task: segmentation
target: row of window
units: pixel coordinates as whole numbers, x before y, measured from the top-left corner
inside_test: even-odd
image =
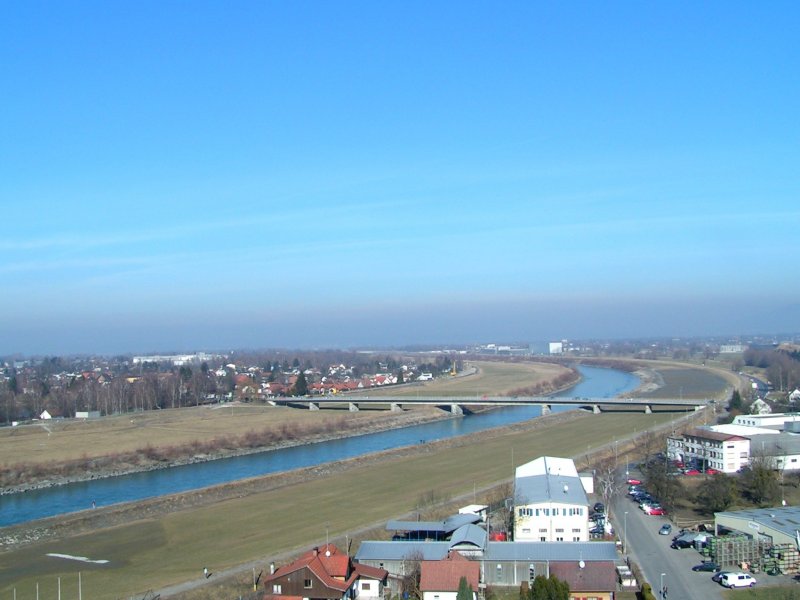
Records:
[[[584,516],[584,508],[580,507],[560,508],[531,508],[523,507],[518,509],[518,514],[520,517],[543,516],[547,517],[552,516]]]

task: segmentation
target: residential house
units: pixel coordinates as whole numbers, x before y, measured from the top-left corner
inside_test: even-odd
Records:
[[[422,594],[422,600],[456,600],[462,577],[473,591],[473,600],[477,599],[480,577],[480,563],[466,558],[457,552],[450,552],[445,559],[438,561],[420,561],[420,580],[419,587]]]
[[[588,508],[589,502],[574,463],[571,459],[551,457],[541,457],[517,468],[515,476],[515,504],[514,537],[515,541],[538,541],[542,542],[557,541],[588,541]]]
[[[388,574],[387,570],[353,562],[350,557],[331,543],[322,548],[316,547],[301,556],[297,560],[274,571],[263,581],[267,592],[262,598],[269,600],[279,600],[288,597],[310,600],[375,600],[381,598]]]
[[[570,600],[613,600],[615,591],[617,587],[617,577],[614,561],[599,561],[587,562],[580,559],[577,563],[573,561],[555,561],[549,563],[549,573],[568,584],[570,592]]]

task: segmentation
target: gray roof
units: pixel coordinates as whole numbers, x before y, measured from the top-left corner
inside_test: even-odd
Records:
[[[423,560],[441,560],[446,557],[450,549],[450,542],[400,541],[362,541],[354,558],[356,561],[373,560],[400,560],[419,557]]]
[[[751,454],[758,454],[763,446],[764,455],[779,457],[785,455],[800,454],[800,435],[785,433],[781,433],[776,435],[763,434],[759,435],[754,435],[750,437],[751,443]]]
[[[617,557],[616,546],[614,542],[490,542],[487,546],[484,556],[484,560],[503,561],[523,561],[527,560],[538,561],[550,560],[555,561],[615,561]]]
[[[487,532],[480,526],[473,524],[469,524],[459,528],[453,534],[450,541],[450,546],[453,547],[463,544],[470,544],[482,548],[486,545],[487,537]]]
[[[515,500],[518,505],[527,505],[548,502],[556,502],[577,505],[588,506],[588,500],[579,477],[573,477],[556,474],[545,474],[518,478],[515,482]]]
[[[419,531],[430,532],[451,533],[464,525],[473,524],[481,521],[481,516],[471,513],[462,513],[449,516],[444,521],[409,521],[391,520],[387,522],[386,530],[393,531]]]
[[[580,561],[615,561],[617,557],[615,542],[488,542],[483,559],[491,561]],[[363,541],[354,557],[356,561],[375,560],[400,560],[419,557],[423,560],[441,560],[447,556],[452,544],[447,542],[402,541]]]
[[[769,527],[782,533],[790,537],[794,537],[797,530],[800,530],[800,506],[785,506],[787,507],[759,508],[715,513],[715,518],[724,517],[739,519],[755,522],[762,526]]]

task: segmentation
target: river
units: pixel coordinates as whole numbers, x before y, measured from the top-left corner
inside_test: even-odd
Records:
[[[532,419],[541,415],[541,406],[501,408],[484,413],[381,432],[164,469],[75,483],[16,494],[0,496],[0,527],[87,509],[94,503],[97,507],[193,490],[233,481],[346,459],[374,452],[430,441],[445,439]],[[574,397],[610,398],[635,389],[639,384],[639,379],[630,373],[597,367],[579,366],[582,377],[580,383],[554,396]],[[553,413],[571,409],[567,407],[553,406]]]

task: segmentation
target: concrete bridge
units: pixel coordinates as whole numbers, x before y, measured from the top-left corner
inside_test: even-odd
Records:
[[[362,407],[385,407],[390,410],[400,411],[413,406],[436,406],[455,414],[462,414],[471,406],[510,406],[541,405],[543,414],[549,413],[553,405],[573,407],[591,411],[597,415],[607,408],[635,410],[650,414],[655,409],[661,412],[685,412],[699,410],[713,401],[705,399],[667,398],[619,398],[547,397],[523,396],[510,397],[500,396],[442,397],[404,396],[335,396],[273,398],[270,403],[277,406],[306,406],[311,410],[319,410],[323,408],[341,408],[346,407],[351,411],[358,411]]]

